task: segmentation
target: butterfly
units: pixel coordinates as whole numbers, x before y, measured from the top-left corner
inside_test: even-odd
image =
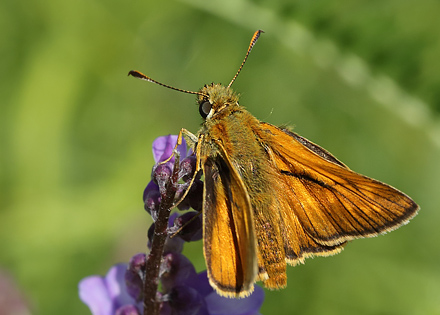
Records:
[[[352,171],[329,152],[294,132],[258,120],[238,103],[238,96],[231,88],[262,31],[254,32],[244,60],[229,85],[214,84],[206,85],[197,92],[182,90],[156,81],[138,71],[131,70],[129,75],[179,91],[197,95],[200,114],[204,120],[201,128],[196,135],[183,128],[179,135],[180,142],[183,135],[191,145],[197,159],[196,170],[204,173],[203,203],[203,245],[209,281],[220,295],[228,297],[245,297],[252,292],[256,281],[262,281],[268,289],[284,288],[287,283],[286,266],[301,263],[308,257],[333,255],[340,252],[348,241],[359,238],[371,237],[391,231],[408,222],[417,213],[419,206],[409,197],[391,186]]]

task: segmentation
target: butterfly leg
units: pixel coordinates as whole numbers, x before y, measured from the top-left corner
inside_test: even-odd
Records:
[[[182,142],[182,136],[188,141],[186,142],[191,142],[193,143],[193,147],[196,147],[196,168],[194,172],[193,176],[188,186],[188,187],[182,196],[174,205],[174,207],[178,206],[185,198],[189,192],[194,182],[197,175],[201,169],[200,162],[200,155],[201,157],[200,151],[201,147],[195,145],[204,138],[202,134],[199,139],[193,134],[184,128],[183,127],[179,133],[175,149],[174,148],[173,152],[177,149],[177,145],[181,144]]]
[[[182,137],[186,140],[189,145],[194,149],[195,146],[199,141],[198,137],[186,129],[184,128],[182,128],[179,133],[178,140],[177,140],[180,145],[182,141]]]
[[[197,136],[196,136],[189,131],[183,128],[179,132],[177,140],[171,155],[165,160],[159,163],[160,165],[168,163],[171,159],[177,152],[177,147],[182,144],[182,138],[186,138],[184,139],[189,143],[191,143],[192,148],[197,144],[198,140]]]

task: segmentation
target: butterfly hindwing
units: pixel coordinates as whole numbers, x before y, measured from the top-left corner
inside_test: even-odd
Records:
[[[336,246],[352,239],[373,236],[392,230],[405,223],[416,214],[418,207],[410,198],[393,187],[354,172],[350,170],[325,150],[303,138],[290,132],[266,123],[260,123],[263,131],[258,134],[265,146],[270,159],[281,175],[281,181],[278,188],[283,190],[284,202],[291,211],[289,215],[293,221],[297,219],[306,232],[318,243],[328,246]]]

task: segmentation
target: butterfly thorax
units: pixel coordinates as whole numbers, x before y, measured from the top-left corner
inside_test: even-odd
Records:
[[[266,178],[269,172],[266,154],[263,147],[260,142],[256,140],[254,129],[259,128],[260,122],[243,107],[238,104],[238,95],[230,88],[215,83],[205,86],[199,91],[204,94],[200,96],[198,101],[200,105],[207,101],[212,105],[210,114],[206,117],[201,129],[199,130],[198,137],[202,136],[203,140],[198,144],[201,145],[201,156],[215,160],[219,157],[230,161],[240,176],[252,200],[256,200],[256,194],[267,194],[271,189]],[[270,202],[271,197],[266,200]],[[223,147],[221,150],[218,145]]]

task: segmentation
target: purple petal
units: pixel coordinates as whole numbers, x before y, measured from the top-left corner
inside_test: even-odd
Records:
[[[214,292],[214,290],[210,284],[207,276],[207,272],[205,269],[205,271],[198,273],[197,288],[197,289],[202,295],[206,296]]]
[[[240,299],[233,299],[220,296],[215,291],[205,297],[208,308],[211,315],[229,314],[230,315],[254,315],[258,314],[264,300],[264,292],[262,288],[258,286],[255,286],[254,292],[248,297]]]
[[[173,310],[169,304],[168,302],[163,302],[165,303],[161,303],[160,308],[160,315],[173,315]]]
[[[198,291],[193,288],[186,286],[175,286],[169,294],[169,304],[174,311],[172,314],[187,315],[210,315],[207,308],[206,303],[202,296]]]
[[[91,311],[93,315],[113,315],[113,304],[108,291],[105,281],[102,277],[98,276],[90,276],[80,281],[79,286],[79,296],[82,301],[88,306]]]
[[[170,135],[166,136],[162,136],[155,139],[152,147],[154,159],[156,163],[163,161],[171,155],[173,147],[177,140],[177,136],[173,135]],[[164,159],[161,158],[165,155],[167,156],[163,158]],[[170,143],[172,142],[173,144]]]
[[[172,213],[169,217],[168,224],[168,228],[169,228],[173,227],[174,223],[174,222],[178,216],[178,214],[179,213],[176,212]]]
[[[143,290],[144,286],[143,279],[145,275],[146,263],[146,253],[138,253],[131,258],[129,262],[129,266],[125,273],[125,279],[126,289],[129,295],[134,299],[139,302],[143,299]]]
[[[87,305],[88,305],[93,315],[113,315],[115,310],[116,309],[124,305],[131,304],[136,304],[134,299],[127,293],[127,289],[125,283],[125,272],[127,269],[127,264],[119,264],[110,268],[105,277],[95,276],[91,276],[84,279],[79,283],[79,295],[81,300]]]
[[[256,315],[258,314],[264,300],[264,290],[259,286],[255,286],[254,292],[249,297],[238,299],[222,297],[215,292],[209,284],[206,271],[199,273],[199,282],[197,290],[203,295],[205,295],[205,299],[210,315],[221,315],[225,314],[234,315]]]
[[[125,273],[128,267],[128,264],[118,264],[110,268],[110,269],[105,277],[105,279],[109,294],[113,302],[113,305],[115,309],[127,304],[135,304],[135,300],[128,294],[127,289],[125,283]]]
[[[115,311],[115,315],[140,315],[140,313],[136,306],[132,305],[124,305]]]
[[[171,154],[177,141],[178,135],[167,135],[169,136],[164,136],[156,138],[153,143],[153,152],[154,158],[156,163],[166,160]],[[178,150],[182,158],[186,157],[187,153],[186,144],[185,140],[182,137],[182,144],[177,147],[177,151]]]
[[[127,269],[125,275],[125,281],[127,289],[127,291],[133,299],[137,301],[141,301],[143,296],[143,282],[139,274],[133,270],[131,269]]]
[[[161,268],[162,270],[161,279],[162,285],[166,290],[170,290],[175,286],[179,285],[192,287],[198,290],[198,276],[192,263],[184,255],[174,252],[170,252],[164,256]]]
[[[129,269],[134,271],[139,274],[140,273],[145,272],[146,264],[146,254],[144,253],[139,253],[132,256],[132,257],[129,262]]]
[[[180,154],[180,160],[184,159],[187,155],[188,151],[187,153],[187,145],[185,140],[182,136],[182,142],[177,148],[177,149]]]
[[[158,186],[155,182],[151,181],[150,181],[144,191],[143,196],[143,201],[145,202],[147,197],[150,192],[157,191],[157,192],[159,191],[159,187]]]
[[[164,136],[156,138],[153,143],[153,153],[154,159],[156,163],[161,162],[167,159],[171,156],[172,152],[177,141],[178,135],[167,135],[169,136]],[[177,147],[177,149],[180,154],[181,159],[185,158],[187,154],[187,149],[185,140],[182,137],[182,144]]]
[[[202,219],[199,213],[195,211],[187,212],[175,219],[174,224],[174,229],[178,229],[183,228],[177,236],[187,242],[196,241],[202,239]]]

